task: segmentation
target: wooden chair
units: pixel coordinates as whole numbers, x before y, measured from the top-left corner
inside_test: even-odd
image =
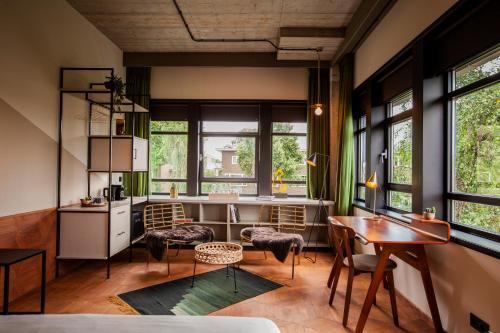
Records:
[[[304,231],[306,227],[305,219],[306,209],[304,205],[273,205],[271,206],[261,206],[259,217],[259,222],[253,225],[252,229],[259,228],[266,228],[270,227],[275,229],[278,232],[290,233],[295,234],[300,231]],[[291,250],[293,254],[292,269],[292,280],[294,276],[295,256],[298,260],[298,264],[300,264],[300,254],[296,255],[296,246],[295,242],[292,246]],[[240,243],[246,242],[251,244],[252,238],[245,235],[243,230],[252,228],[244,228],[240,235]],[[266,249],[263,250],[265,260],[267,258]],[[267,218],[267,208],[269,208],[269,218]]]
[[[329,218],[331,229],[332,238],[336,253],[334,264],[332,268],[328,282],[328,287],[331,287],[331,292],[328,304],[332,305],[338,282],[342,266],[347,266],[349,271],[346,292],[343,319],[343,325],[347,326],[352,287],[354,276],[360,273],[371,273],[372,279],[379,259],[377,255],[362,254],[354,255],[352,253],[350,243],[355,238],[355,234],[354,230],[341,224],[333,219]],[[391,304],[394,325],[399,326],[396,302],[396,298],[394,284],[393,271],[398,265],[390,258],[385,270],[385,277],[387,281]]]
[[[153,230],[158,230],[173,229],[184,223],[176,223],[176,221],[185,219],[185,215],[184,208],[182,203],[167,203],[165,204],[154,204],[145,206],[144,211],[144,224],[145,232]],[[178,245],[177,251],[175,256],[178,256],[181,246],[192,243],[191,241],[186,241],[175,239],[167,239],[164,243],[166,247],[167,269],[170,275],[170,270],[169,249],[171,245]],[[147,265],[149,265],[151,255],[148,250]]]

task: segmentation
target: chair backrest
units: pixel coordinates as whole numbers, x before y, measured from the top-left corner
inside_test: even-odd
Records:
[[[304,205],[272,205],[269,210],[269,220],[263,215],[267,213],[267,210],[265,206],[261,206],[261,216],[260,220],[259,225],[266,225],[273,226],[277,227],[278,231],[301,231],[306,229],[306,222],[305,224],[306,216],[306,210]]]
[[[355,233],[353,229],[342,224],[333,218],[328,218],[331,228],[332,242],[334,245],[337,254],[344,260],[344,252],[347,259],[350,267],[354,267],[351,248],[350,241],[355,238]]]
[[[153,230],[175,228],[177,224],[175,221],[179,219],[185,219],[185,215],[184,208],[182,203],[163,203],[161,204],[153,204],[145,206],[144,211],[143,217],[144,221],[144,226],[146,231]]]

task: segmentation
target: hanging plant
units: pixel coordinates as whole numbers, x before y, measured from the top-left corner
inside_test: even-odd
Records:
[[[113,95],[113,103],[118,106],[118,111],[121,111],[121,107],[120,109],[119,105],[124,101],[125,97],[125,84],[122,79],[122,78],[115,75],[112,75],[105,78],[109,80],[104,83],[105,88],[112,91]]]

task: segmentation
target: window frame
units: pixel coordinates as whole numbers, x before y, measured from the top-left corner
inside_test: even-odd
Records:
[[[392,103],[399,97],[409,94],[413,97],[413,93],[412,89],[407,89],[391,98],[388,102],[385,103],[385,133],[384,137],[385,143],[385,151],[387,155],[384,165],[384,174],[386,175],[384,191],[385,201],[385,209],[402,214],[410,213],[412,212],[412,208],[408,211],[403,210],[396,207],[390,206],[390,192],[398,192],[409,193],[411,196],[413,205],[413,176],[412,179],[412,184],[403,184],[391,182],[391,164],[392,152],[391,127],[395,124],[406,121],[410,119],[412,120],[412,169],[413,167],[413,157],[414,159],[413,148],[414,144],[413,139],[413,126],[414,107],[410,109],[392,116],[391,115]]]
[[[198,194],[202,196],[209,194],[202,192],[202,187],[203,183],[235,183],[239,184],[246,183],[256,183],[256,194],[247,194],[239,193],[240,196],[259,196],[259,184],[258,180],[259,176],[259,152],[260,142],[259,138],[261,125],[260,121],[257,121],[257,131],[253,132],[203,132],[203,120],[200,119],[199,152],[199,166],[198,170],[199,175],[198,179]],[[229,137],[233,138],[246,137],[255,138],[255,155],[254,168],[255,172],[253,177],[205,177],[204,174],[203,162],[204,150],[203,139],[210,137]]]
[[[272,121],[271,124],[271,146],[272,148],[273,142],[273,140],[275,136],[286,136],[305,137],[306,139],[306,145],[307,143],[307,132],[293,133],[288,133],[274,132],[273,129],[273,124],[276,123],[282,123],[284,122],[276,121]],[[283,179],[284,183],[289,184],[305,185],[307,187],[307,177],[306,175],[306,180],[302,181],[294,180],[289,180]],[[292,197],[303,198],[307,197],[307,188],[306,189],[306,194],[302,195],[287,195],[288,197]],[[273,174],[275,170],[272,170],[273,153],[271,148],[271,179],[272,181]],[[306,148],[306,159],[308,154],[307,150],[307,146]],[[307,129],[307,120],[305,123]],[[271,189],[271,193],[272,195],[272,191]]]
[[[171,178],[151,178],[150,183],[152,187],[152,183],[186,183],[186,192],[179,192],[179,194],[184,195],[187,193],[187,185],[188,181],[187,177],[183,179]],[[186,135],[186,138],[189,140],[188,126],[189,127],[188,121],[184,121],[187,123],[186,131],[154,131],[150,130],[150,137],[149,142],[152,143],[151,136],[158,135]],[[151,191],[151,195],[165,195],[170,193],[168,192],[155,192]],[[158,120],[161,121],[180,121],[178,120]],[[150,160],[150,168],[149,172],[151,173],[152,164]],[[186,168],[188,163],[188,158],[186,158]],[[187,146],[189,147],[189,142]],[[151,125],[151,120],[150,123]]]
[[[361,167],[361,154],[360,156],[361,148],[361,142],[360,138],[363,133],[365,136],[365,150],[364,148],[365,156],[365,163],[367,163],[366,157],[367,147],[367,116],[364,112],[363,114],[356,118],[355,123],[354,138],[355,142],[355,192],[354,199],[357,201],[366,202],[366,188],[365,184],[366,178],[366,168],[365,171],[364,180],[359,179],[359,171]],[[365,188],[365,198],[360,198],[359,191],[360,187]],[[364,127],[362,124],[362,120],[364,117]]]
[[[479,59],[489,52],[483,52],[451,69],[447,74],[445,94],[444,98],[446,105],[446,162],[445,172],[446,186],[445,196],[447,220],[451,224],[452,228],[470,234],[495,241],[500,243],[500,234],[484,229],[453,221],[453,201],[458,201],[488,205],[493,206],[500,206],[500,197],[491,196],[480,194],[474,194],[454,191],[453,187],[455,176],[455,162],[454,158],[455,150],[455,116],[454,99],[464,96],[496,84],[500,83],[500,73],[484,78],[454,90],[455,82],[455,69]]]

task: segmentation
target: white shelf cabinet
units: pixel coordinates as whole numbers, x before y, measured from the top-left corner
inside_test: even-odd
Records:
[[[131,136],[115,136],[112,140],[112,169],[116,172],[122,172],[130,171],[133,165],[134,171],[147,171],[147,167],[148,163],[147,159],[148,153],[148,140],[136,137],[132,138]],[[90,138],[91,149],[90,162],[90,171],[104,171],[108,170],[109,164],[109,137],[95,136]],[[132,150],[132,145],[134,146]]]
[[[108,213],[107,206],[96,208],[82,208],[78,206],[71,206],[60,209],[60,246],[59,259],[107,259],[108,233],[107,225]],[[118,202],[113,202],[111,210],[111,220],[110,231],[111,235],[109,238],[111,256],[127,248],[130,243],[130,200],[125,200]]]

